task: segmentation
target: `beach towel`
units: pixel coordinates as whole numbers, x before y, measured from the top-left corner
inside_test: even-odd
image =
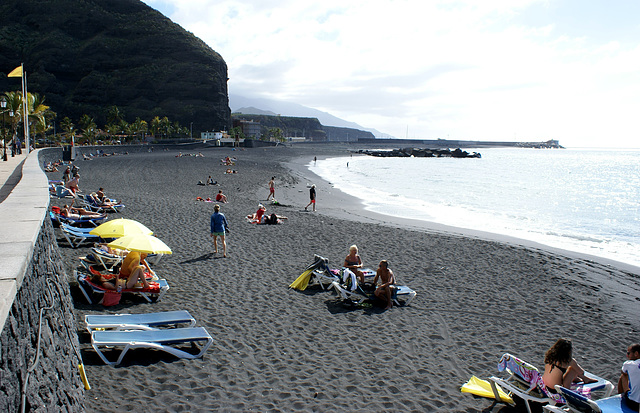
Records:
[[[467,383],[463,384],[461,388],[461,392],[473,394],[482,397],[493,399],[495,399],[495,396],[491,388],[491,384],[486,380],[482,380],[475,376],[472,376]],[[514,403],[513,399],[501,389],[502,388],[497,387],[498,395],[502,401],[510,404]]]

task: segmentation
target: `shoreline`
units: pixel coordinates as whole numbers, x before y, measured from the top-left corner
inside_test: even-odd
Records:
[[[424,220],[393,216],[367,210],[361,200],[334,187],[332,183],[321,178],[307,167],[310,160],[302,157],[285,162],[284,165],[291,170],[292,174],[304,180],[317,185],[320,212],[342,219],[385,225],[400,228],[480,240],[493,241],[520,247],[544,251],[576,259],[582,259],[614,267],[640,276],[640,266],[596,255],[554,247],[534,241],[502,234],[446,225]],[[333,203],[323,205],[320,200],[323,195],[330,195]],[[285,195],[286,202],[293,202],[296,196],[289,190]],[[318,159],[319,161],[337,155],[327,155]]]

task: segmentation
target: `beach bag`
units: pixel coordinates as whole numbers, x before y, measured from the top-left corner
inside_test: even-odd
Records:
[[[120,292],[109,290],[105,290],[102,304],[106,307],[113,306],[119,304],[122,295]]]

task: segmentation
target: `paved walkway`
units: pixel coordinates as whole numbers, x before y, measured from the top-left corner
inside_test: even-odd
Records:
[[[4,326],[9,313],[27,271],[33,258],[34,249],[47,213],[49,203],[48,180],[38,161],[38,151],[31,153],[28,157],[25,150],[22,155],[18,155],[14,157],[9,156],[7,161],[0,160],[0,224],[0,296],[0,327]]]
[[[6,162],[2,160],[2,153],[0,153],[0,203],[3,202],[20,180],[22,173],[22,165],[27,155],[25,150],[21,155],[16,155],[15,157],[11,157],[9,152]]]

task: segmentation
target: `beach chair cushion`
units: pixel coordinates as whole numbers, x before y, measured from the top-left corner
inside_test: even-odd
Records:
[[[189,328],[184,328],[149,330],[119,330],[93,331],[91,337],[92,345],[99,356],[105,363],[113,366],[120,364],[125,355],[129,349],[144,348],[162,350],[180,358],[194,359],[202,356],[212,343],[213,340],[204,327],[191,327]],[[194,354],[177,347],[177,345],[185,343],[196,343],[203,342],[205,343],[199,352]],[[109,361],[103,351],[106,348],[112,348],[115,352],[119,347],[123,347],[116,361]]]
[[[622,395],[618,395],[597,400],[592,400],[573,390],[557,385],[555,387],[558,393],[562,394],[567,403],[564,411],[576,413],[637,413],[624,402]]]
[[[161,326],[173,326],[181,324],[189,324],[188,327],[194,327],[196,322],[187,310],[179,310],[177,311],[170,311],[140,314],[90,315],[85,315],[85,322],[89,332],[99,329],[128,330],[151,330],[156,329]]]

